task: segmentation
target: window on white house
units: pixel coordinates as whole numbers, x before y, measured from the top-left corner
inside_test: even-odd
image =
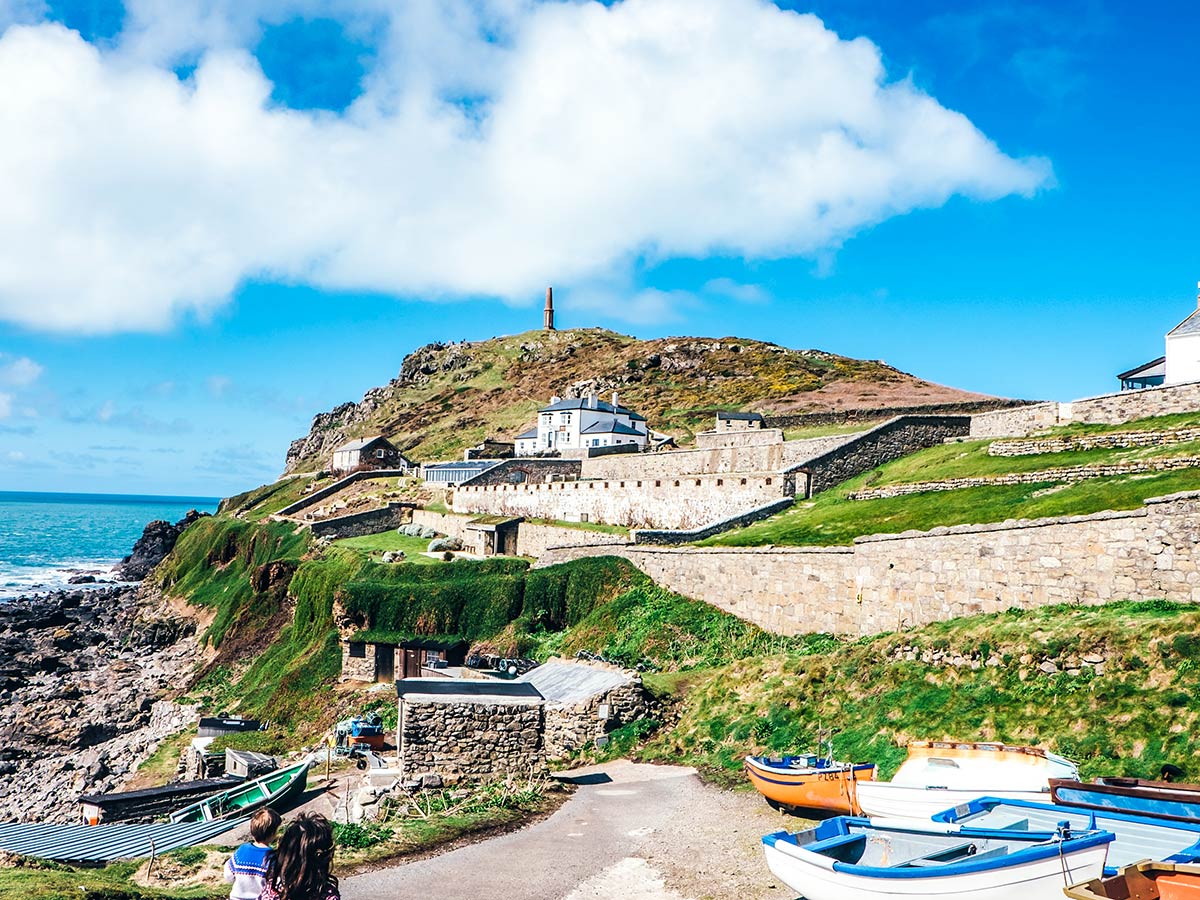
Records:
[[[378,459],[383,459],[385,456],[385,450],[381,448],[375,451],[375,457]]]

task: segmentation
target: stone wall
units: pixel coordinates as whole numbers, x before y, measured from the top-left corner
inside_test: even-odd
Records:
[[[1030,406],[1030,401],[995,398],[985,400],[944,404],[930,404],[902,407],[887,407],[771,415],[764,415],[764,428],[799,428],[860,423],[865,430],[874,423],[901,416],[946,415],[952,416],[980,414],[990,410],[1013,409]]]
[[[350,641],[343,639],[341,643],[342,662],[339,682],[351,681],[371,683],[376,682],[376,652],[374,643],[356,642],[361,643],[364,649],[364,656],[356,657],[350,655]]]
[[[564,757],[574,750],[592,745],[596,739],[622,726],[652,714],[650,702],[639,676],[633,675],[630,681],[605,692],[593,695],[576,704],[547,704],[545,708],[544,742],[547,755],[551,758]],[[607,717],[600,717],[601,706],[606,706]]]
[[[1051,402],[1007,410],[978,414],[971,417],[971,436],[979,438],[996,437],[1023,437],[1041,429],[1072,423],[1095,424],[1121,424],[1143,418],[1200,410],[1200,382],[1188,383],[1117,392],[1063,403]]]
[[[324,488],[316,490],[279,511],[278,515],[286,517],[294,515],[302,510],[323,500],[339,492],[346,487],[359,481],[404,476],[408,474],[408,469],[396,469],[394,470],[362,470],[354,472]]]
[[[494,702],[481,699],[421,699],[402,702],[402,744],[401,765],[405,779],[430,771],[450,781],[460,778],[475,780],[501,779],[509,775],[541,774],[547,770],[543,736],[543,707],[541,702]]]
[[[762,429],[758,428],[748,429],[702,431],[695,434],[697,448],[704,450],[756,446],[784,443],[783,429],[776,428]]]
[[[918,450],[943,443],[946,439],[965,435],[969,432],[971,420],[967,417],[951,417],[937,416],[921,417],[910,416],[894,419],[864,433],[856,435],[833,450],[802,465],[809,476],[808,491],[809,496],[831,488],[850,478]]]
[[[465,543],[474,543],[477,538],[477,532],[467,532],[466,527],[474,517],[467,515],[444,514],[421,509],[413,509],[412,514],[412,520],[413,524],[423,525],[436,531],[440,534],[456,538]]]
[[[891,485],[854,491],[847,496],[852,500],[874,500],[919,493],[946,491],[977,487],[1062,482],[1076,482],[1092,478],[1142,473],[1152,473],[1200,467],[1200,457],[1189,457],[1141,460],[1052,468],[1031,472],[1013,473],[991,476],[968,477],[931,482],[923,482]]]
[[[581,461],[577,459],[547,458],[515,458],[503,462],[486,470],[478,475],[463,482],[459,486],[468,486],[521,483],[545,483],[553,478],[562,479],[574,479],[580,477]]]
[[[617,480],[668,478],[688,475],[763,472],[780,472],[821,455],[853,439],[856,435],[850,434],[792,441],[777,441],[769,444],[688,450],[663,451],[626,456],[584,460],[581,478]],[[757,435],[765,432],[748,431],[729,433],[733,435]]]
[[[751,524],[774,515],[792,506],[795,502],[794,497],[788,496],[764,505],[706,525],[698,528],[687,530],[663,530],[645,529],[637,530],[632,533],[633,544],[680,545],[702,540],[735,528]]]
[[[453,507],[455,512],[587,521],[635,527],[678,529],[692,528],[734,515],[796,493],[796,477],[773,473],[726,475],[693,475],[682,477],[648,477],[625,480],[592,480],[561,483],[460,487],[454,492]]]
[[[411,521],[412,504],[389,503],[386,507],[324,520],[311,523],[310,528],[314,536],[334,539],[376,534],[396,528]]]
[[[1005,457],[1048,454],[1095,449],[1121,449],[1168,445],[1200,441],[1200,428],[1185,428],[1176,430],[1154,431],[1126,431],[1095,434],[1072,435],[1059,437],[1000,440],[992,442],[988,447],[988,454],[992,456]]]
[[[547,525],[522,522],[518,525],[517,555],[537,558],[545,554],[549,548],[618,544],[627,543],[632,539],[628,534],[603,532],[589,529]]]
[[[1059,405],[1056,401],[1033,405],[971,415],[970,437],[977,438],[1023,436],[1038,430],[1053,427],[1059,424]]]
[[[788,634],[821,631],[850,635],[874,634],[967,615],[1061,603],[1099,604],[1112,600],[1162,598],[1200,602],[1200,491],[1149,500],[1139,510],[936,529],[929,532],[859,538],[852,547],[760,548],[661,548],[622,546],[553,550],[538,561],[539,567],[586,555],[619,555],[628,559],[657,582],[678,593],[704,601],[775,632]]]

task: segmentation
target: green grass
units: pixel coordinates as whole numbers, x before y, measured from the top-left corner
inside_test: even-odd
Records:
[[[752,656],[708,673],[690,686],[680,702],[678,726],[655,735],[640,753],[648,758],[695,764],[724,782],[740,783],[740,758],[747,753],[811,750],[820,727],[833,728],[839,758],[876,761],[887,779],[904,758],[903,744],[918,739],[993,740],[1045,746],[1077,761],[1085,778],[1108,773],[1154,777],[1164,761],[1181,765],[1192,779],[1200,773],[1200,703],[1195,699],[1200,689],[1200,610],[1193,605],[1151,601],[1083,608],[1063,606],[958,619],[907,633],[840,643],[833,651],[800,655],[788,652]],[[975,659],[979,668],[940,666],[895,658],[896,650],[908,646]],[[1109,659],[1100,675],[1078,665],[1078,657],[1094,652]],[[1047,677],[1036,670],[1043,659],[1057,660],[1063,671]],[[1077,676],[1064,671],[1072,659],[1081,670]]]
[[[0,897],[24,900],[167,900],[215,900],[228,897],[228,888],[196,887],[174,890],[135,887],[129,880],[141,864],[137,862],[114,863],[99,869],[85,869],[42,863],[30,862],[31,868],[0,868]]]
[[[1142,431],[1172,430],[1200,426],[1200,412],[1187,412],[1153,417],[1117,424],[1095,424],[1075,423],[1039,431],[1036,436],[1051,435],[1071,435]]]
[[[783,429],[784,439],[788,441],[832,436],[847,435],[865,431],[886,420],[881,418],[872,420],[859,422],[787,428]]]
[[[390,551],[403,551],[406,555],[405,563],[417,565],[440,565],[444,561],[422,555],[427,549],[431,539],[401,535],[395,530],[372,535],[341,539],[333,542],[334,546],[352,550],[367,554],[373,559],[377,559],[382,553]]]
[[[628,535],[630,531],[628,527],[595,522],[583,522],[546,519],[528,518],[524,520],[531,524],[568,528],[611,534]]]
[[[946,525],[995,523],[1009,519],[1088,514],[1108,510],[1135,509],[1147,498],[1200,488],[1200,469],[1185,469],[1150,475],[1129,475],[1090,479],[1062,486],[1051,483],[981,487],[906,495],[893,498],[853,501],[846,499],[848,492],[881,482],[869,472],[759,523],[702,541],[702,546],[821,545],[850,544],[856,537],[880,533],[897,533],[911,529],[924,530]]]

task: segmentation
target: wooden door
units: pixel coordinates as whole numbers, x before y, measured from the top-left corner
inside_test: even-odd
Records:
[[[394,646],[376,643],[375,648],[375,682],[391,682],[395,681]]]

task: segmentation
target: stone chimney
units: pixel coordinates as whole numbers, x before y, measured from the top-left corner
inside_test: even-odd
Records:
[[[546,292],[546,298],[544,310],[544,330],[555,330],[552,287],[547,287]]]

